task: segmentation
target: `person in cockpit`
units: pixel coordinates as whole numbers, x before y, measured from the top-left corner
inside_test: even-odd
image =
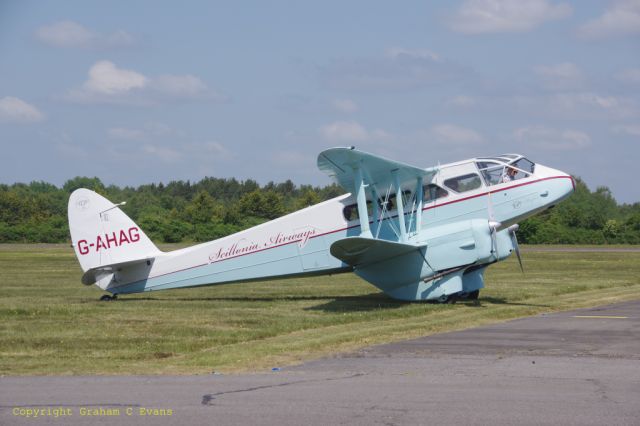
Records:
[[[500,182],[503,183],[507,183],[513,181],[518,172],[515,168],[508,166],[504,169]]]

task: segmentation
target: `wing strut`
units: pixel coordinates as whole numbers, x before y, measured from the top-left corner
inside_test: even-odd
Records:
[[[359,165],[353,168],[357,178],[354,180],[357,197],[357,205],[360,222],[361,232],[360,236],[366,238],[372,238],[372,234],[369,225],[369,218],[367,209],[366,194],[365,190],[367,185],[365,185],[363,177],[362,169]]]
[[[396,200],[398,216],[398,221],[400,233],[400,242],[407,242],[407,232],[405,222],[403,199],[402,189],[400,183],[398,175],[398,168],[392,171],[394,180],[396,192]]]
[[[416,202],[417,206],[416,215],[416,224],[415,228],[417,234],[422,230],[422,219],[423,197],[423,177],[419,176],[417,179],[417,185],[415,195],[416,193]]]
[[[374,185],[371,185],[370,188],[371,192],[372,204],[372,223],[375,228],[371,232],[376,236],[373,238],[377,238],[380,232],[381,222],[380,213],[379,196],[377,191]]]

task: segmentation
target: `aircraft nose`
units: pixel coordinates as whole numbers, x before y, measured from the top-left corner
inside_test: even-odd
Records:
[[[566,173],[562,173],[561,176],[565,178],[560,180],[563,180],[562,188],[559,195],[559,199],[563,199],[571,195],[575,191],[576,185],[575,179],[570,175]]]
[[[567,178],[566,181],[566,194],[569,195],[573,192],[575,191],[576,186],[575,179],[570,175],[566,173],[562,174]]]
[[[543,181],[547,183],[543,192],[544,196],[548,199],[551,205],[571,195],[575,191],[576,183],[574,179],[571,175],[560,170],[540,165],[537,165],[536,174],[541,177]]]

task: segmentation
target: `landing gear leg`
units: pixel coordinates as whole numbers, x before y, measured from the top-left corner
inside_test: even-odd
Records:
[[[438,303],[445,304],[454,304],[458,301],[458,297],[455,293],[450,295],[443,295],[441,296],[437,299]]]
[[[475,290],[471,292],[470,292],[467,297],[470,300],[478,300],[480,290]]]

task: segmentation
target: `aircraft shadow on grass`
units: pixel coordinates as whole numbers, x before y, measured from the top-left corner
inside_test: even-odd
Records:
[[[164,302],[168,301],[177,302],[248,302],[252,303],[269,302],[294,302],[317,301],[319,304],[303,309],[307,311],[320,311],[332,313],[339,312],[365,312],[379,310],[384,311],[398,309],[416,302],[399,301],[389,297],[382,293],[371,293],[366,295],[348,296],[286,296],[280,297],[276,296],[216,297],[196,297],[171,299],[151,297],[119,298],[118,302],[128,302],[151,301]],[[483,297],[477,300],[458,300],[455,304],[475,308],[486,308],[488,304],[516,306],[539,307],[547,308],[551,305],[514,302],[502,297]]]

